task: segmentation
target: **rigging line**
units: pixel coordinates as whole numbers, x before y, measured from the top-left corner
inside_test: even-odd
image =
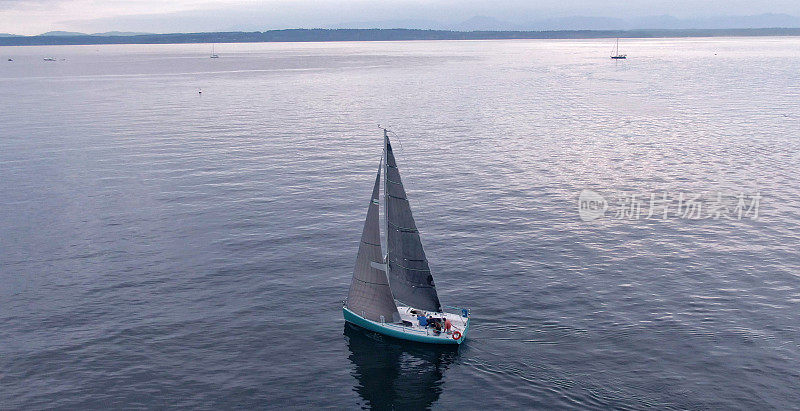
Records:
[[[397,139],[400,145],[401,151],[405,152],[404,151],[404,150],[401,137],[395,132],[391,130],[388,130],[388,132],[392,133]]]
[[[404,158],[404,154],[405,154],[402,142],[400,135],[392,130],[386,130],[390,133],[396,137],[399,144]],[[414,199],[417,204],[417,206],[418,210],[422,208],[421,203],[418,198]],[[407,187],[410,181],[408,177],[408,174],[406,174],[406,184],[403,185]],[[408,190],[406,190],[406,194],[408,197]],[[394,168],[398,168],[396,163]]]

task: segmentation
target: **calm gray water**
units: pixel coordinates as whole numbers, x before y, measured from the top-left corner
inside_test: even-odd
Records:
[[[800,404],[800,140],[800,39],[794,38],[623,40],[627,62],[608,59],[613,41],[499,41],[217,45],[218,60],[209,59],[210,45],[21,47],[0,50],[0,408],[241,408],[372,407],[463,409],[484,406],[599,409],[788,409]],[[471,307],[474,321],[468,340],[457,352],[386,341],[345,326],[341,315],[374,174],[381,154],[379,122],[395,131],[395,149],[443,304]],[[691,194],[760,197],[758,216],[719,218],[616,218],[614,198]],[[584,222],[578,214],[578,196],[586,188],[607,198],[610,208],[603,218]]]

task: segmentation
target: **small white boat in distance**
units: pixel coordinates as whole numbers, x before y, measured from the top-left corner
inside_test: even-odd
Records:
[[[210,57],[210,58],[214,59],[215,58],[219,58],[219,55],[215,53],[214,46],[215,46],[212,42],[212,51]]]
[[[43,59],[45,61],[57,61],[57,59],[52,57],[48,57]]]
[[[464,341],[470,325],[469,309],[454,307],[442,307],[411,211],[387,133],[384,128],[384,152],[375,181],[360,242],[353,276],[347,299],[343,303],[343,316],[347,322],[377,333],[396,338],[424,343],[458,345]],[[380,223],[379,219],[381,174],[383,172],[387,251],[384,256],[381,247]]]
[[[619,54],[619,38],[616,39],[616,44],[615,48],[612,52],[611,58],[614,59],[626,59],[627,55],[625,54]]]

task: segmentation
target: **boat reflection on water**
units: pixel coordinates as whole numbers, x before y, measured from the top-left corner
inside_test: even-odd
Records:
[[[349,358],[354,366],[351,373],[358,382],[354,388],[364,401],[363,407],[373,409],[428,409],[439,399],[444,372],[458,357],[457,346],[444,346],[424,345],[395,339],[365,330],[345,322],[344,332],[350,352]]]

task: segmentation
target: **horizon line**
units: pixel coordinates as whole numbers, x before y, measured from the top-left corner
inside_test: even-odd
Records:
[[[661,29],[642,29],[608,30],[586,29],[554,30],[478,30],[466,31],[431,29],[383,28],[297,28],[260,31],[230,31],[174,33],[108,34],[115,32],[70,34],[72,32],[60,32],[66,34],[51,34],[59,31],[27,36],[0,36],[0,46],[74,45],[125,44],[168,44],[215,43],[294,42],[380,41],[449,40],[573,39],[618,38],[720,37],[800,36],[800,27],[774,27],[769,28]]]

